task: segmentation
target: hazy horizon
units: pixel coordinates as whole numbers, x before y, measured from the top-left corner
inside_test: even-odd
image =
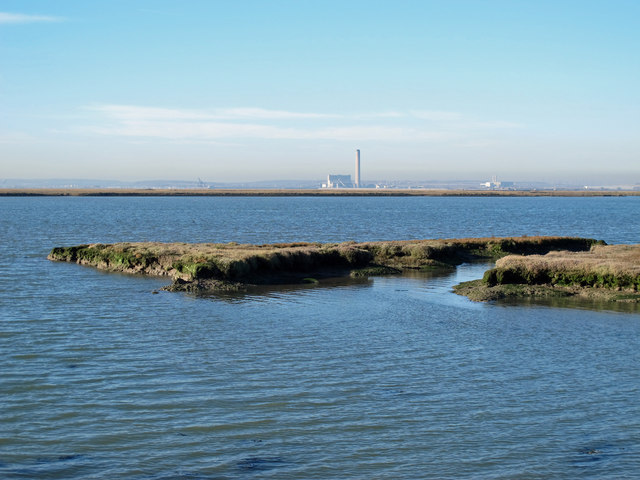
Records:
[[[5,0],[0,7],[0,178],[80,178],[129,181],[161,179],[245,182],[326,178],[327,174],[353,174],[355,149],[362,150],[362,180],[402,179],[408,181],[489,180],[493,174],[506,181],[591,184],[639,184],[640,66],[636,59],[640,44],[640,3],[628,0],[605,2],[563,1],[405,1],[398,3],[355,0],[351,2],[246,1],[230,2],[140,0],[134,4],[118,0],[104,4],[74,0],[54,2]]]
[[[0,189],[95,188],[176,188],[181,189],[208,188],[296,189],[309,189],[321,188],[326,182],[326,178],[273,179],[225,181],[198,178],[194,179],[173,179],[169,178],[124,180],[113,178],[99,179],[95,178],[0,178]],[[436,180],[432,179],[400,179],[364,179],[361,183],[361,188],[406,188],[484,190],[490,178]],[[601,180],[597,182],[526,180],[517,180],[497,177],[498,182],[508,182],[501,188],[523,190],[557,188],[571,190],[581,190],[585,188],[612,190],[636,190],[640,188],[640,182],[628,181],[617,182]]]

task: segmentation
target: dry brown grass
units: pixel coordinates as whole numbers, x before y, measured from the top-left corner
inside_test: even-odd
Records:
[[[590,251],[582,252],[553,251],[543,255],[516,256],[512,255],[499,259],[496,263],[497,268],[525,269],[536,272],[549,271],[576,272],[593,272],[606,274],[640,276],[640,245],[594,245]]]
[[[594,245],[589,252],[551,252],[544,255],[516,256],[507,256],[497,261],[495,268],[485,273],[484,282],[490,286],[496,285],[517,284],[537,285],[544,284],[567,286],[600,287],[636,290],[640,289],[640,245]]]

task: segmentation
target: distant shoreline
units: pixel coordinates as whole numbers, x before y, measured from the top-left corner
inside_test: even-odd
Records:
[[[166,189],[122,188],[1,188],[0,197],[67,196],[86,196],[97,197],[130,196],[256,196],[289,197],[307,196],[330,197],[363,197],[367,196],[378,197],[435,196],[470,197],[591,197],[614,196],[640,196],[640,190],[457,190],[435,189]]]

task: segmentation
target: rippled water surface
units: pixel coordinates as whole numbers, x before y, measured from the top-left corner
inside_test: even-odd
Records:
[[[169,280],[106,273],[75,265],[48,262],[45,257],[53,246],[93,242],[158,240],[162,241],[266,243],[292,241],[335,241],[549,234],[589,236],[615,243],[640,243],[640,198],[0,198],[0,478],[93,479],[424,478],[634,478],[640,470],[640,320],[638,310],[614,311],[564,306],[477,304],[451,293],[451,285],[481,276],[488,265],[464,264],[453,273],[328,282],[317,287],[281,287],[239,295],[197,297],[175,293],[151,293]]]

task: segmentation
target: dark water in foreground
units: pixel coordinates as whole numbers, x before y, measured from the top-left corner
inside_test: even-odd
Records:
[[[1,198],[0,212],[0,478],[94,479],[423,478],[635,478],[640,466],[640,314],[559,306],[476,304],[450,293],[452,284],[481,276],[486,265],[463,265],[452,275],[389,277],[311,287],[267,289],[247,295],[201,298],[175,293],[151,294],[169,280],[110,274],[74,265],[47,262],[45,255],[54,246],[93,242],[158,240],[263,243],[282,241],[333,241],[550,234],[590,236],[614,243],[640,243],[639,198],[211,198]]]

